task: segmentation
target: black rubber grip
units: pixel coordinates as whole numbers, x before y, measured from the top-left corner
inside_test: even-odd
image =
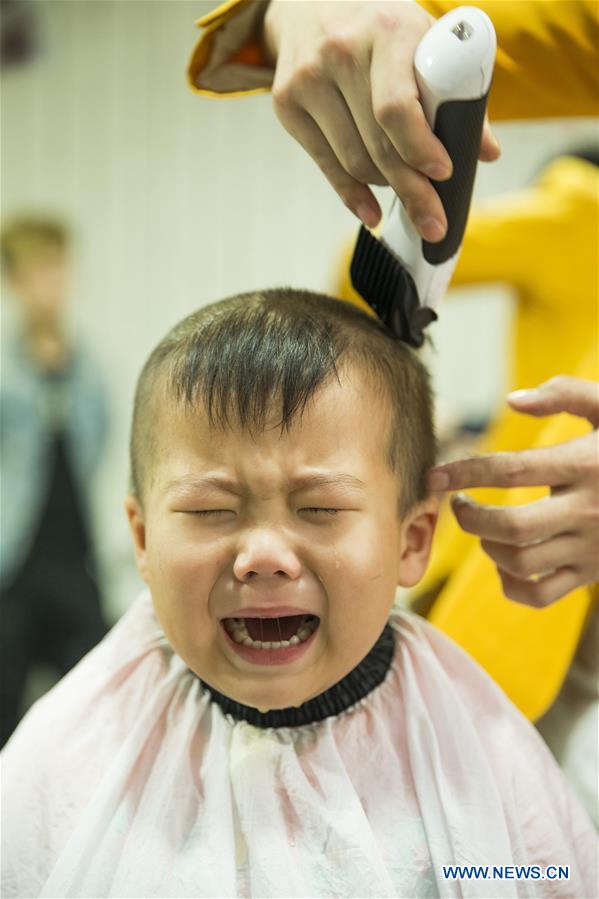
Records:
[[[449,180],[442,182],[431,182],[440,197],[448,221],[448,230],[444,239],[437,243],[422,242],[423,256],[430,264],[437,265],[446,261],[456,253],[462,241],[469,211],[481,141],[488,94],[476,100],[449,101],[441,104],[437,111],[434,132],[444,145],[453,163],[453,174]]]
[[[350,276],[354,288],[370,306],[382,322],[400,339],[417,348],[423,344],[424,338],[423,330],[433,321],[437,319],[436,313],[429,307],[420,305],[417,288],[412,277],[395,256],[365,227],[361,226],[350,268]]]

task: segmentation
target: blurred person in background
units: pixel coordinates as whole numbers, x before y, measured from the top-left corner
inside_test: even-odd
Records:
[[[102,381],[88,351],[69,332],[66,313],[70,271],[70,239],[62,222],[46,216],[19,216],[6,222],[1,235],[2,277],[10,297],[3,302],[2,361],[0,395],[1,440],[1,551],[0,570],[1,746],[6,742],[22,715],[25,689],[31,669],[39,663],[55,668],[57,678],[67,672],[106,634],[90,533],[87,486],[101,456],[107,429],[107,411]]]

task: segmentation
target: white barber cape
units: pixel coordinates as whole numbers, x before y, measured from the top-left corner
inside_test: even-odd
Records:
[[[265,729],[230,718],[169,646],[155,616],[149,595],[144,593],[96,648],[30,709],[2,753],[3,799],[3,897],[349,897],[553,897],[579,899],[596,895],[597,842],[594,829],[537,733],[478,666],[429,624],[406,612],[394,612],[391,621],[397,638],[394,658],[383,682],[350,709],[314,724]],[[507,869],[504,879],[445,879],[443,865],[482,866],[530,866],[569,866],[569,880],[516,879]]]

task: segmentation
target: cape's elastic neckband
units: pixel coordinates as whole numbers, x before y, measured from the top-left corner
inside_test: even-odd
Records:
[[[203,681],[202,684],[215,702],[219,704],[225,714],[232,716],[236,721],[245,721],[259,728],[295,727],[321,721],[330,716],[335,716],[349,708],[362,699],[383,682],[391,665],[395,648],[395,635],[391,625],[386,625],[381,635],[366,657],[344,678],[323,693],[300,706],[271,711],[263,713],[254,708],[239,703],[220,693]]]

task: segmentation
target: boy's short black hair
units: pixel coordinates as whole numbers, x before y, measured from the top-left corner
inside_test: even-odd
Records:
[[[428,372],[412,350],[393,336],[378,320],[346,302],[303,290],[284,288],[241,294],[201,308],[177,324],[152,352],[140,375],[135,396],[130,448],[132,490],[140,500],[158,447],[154,424],[158,413],[157,396],[166,397],[188,409],[202,408],[214,428],[240,427],[259,434],[273,410],[280,416],[279,427],[286,430],[319,388],[347,366],[362,373],[380,393],[381,401],[389,408],[389,439],[385,451],[391,468],[400,476],[400,511],[402,515],[426,495],[426,472],[435,462],[435,442],[431,393]]]

